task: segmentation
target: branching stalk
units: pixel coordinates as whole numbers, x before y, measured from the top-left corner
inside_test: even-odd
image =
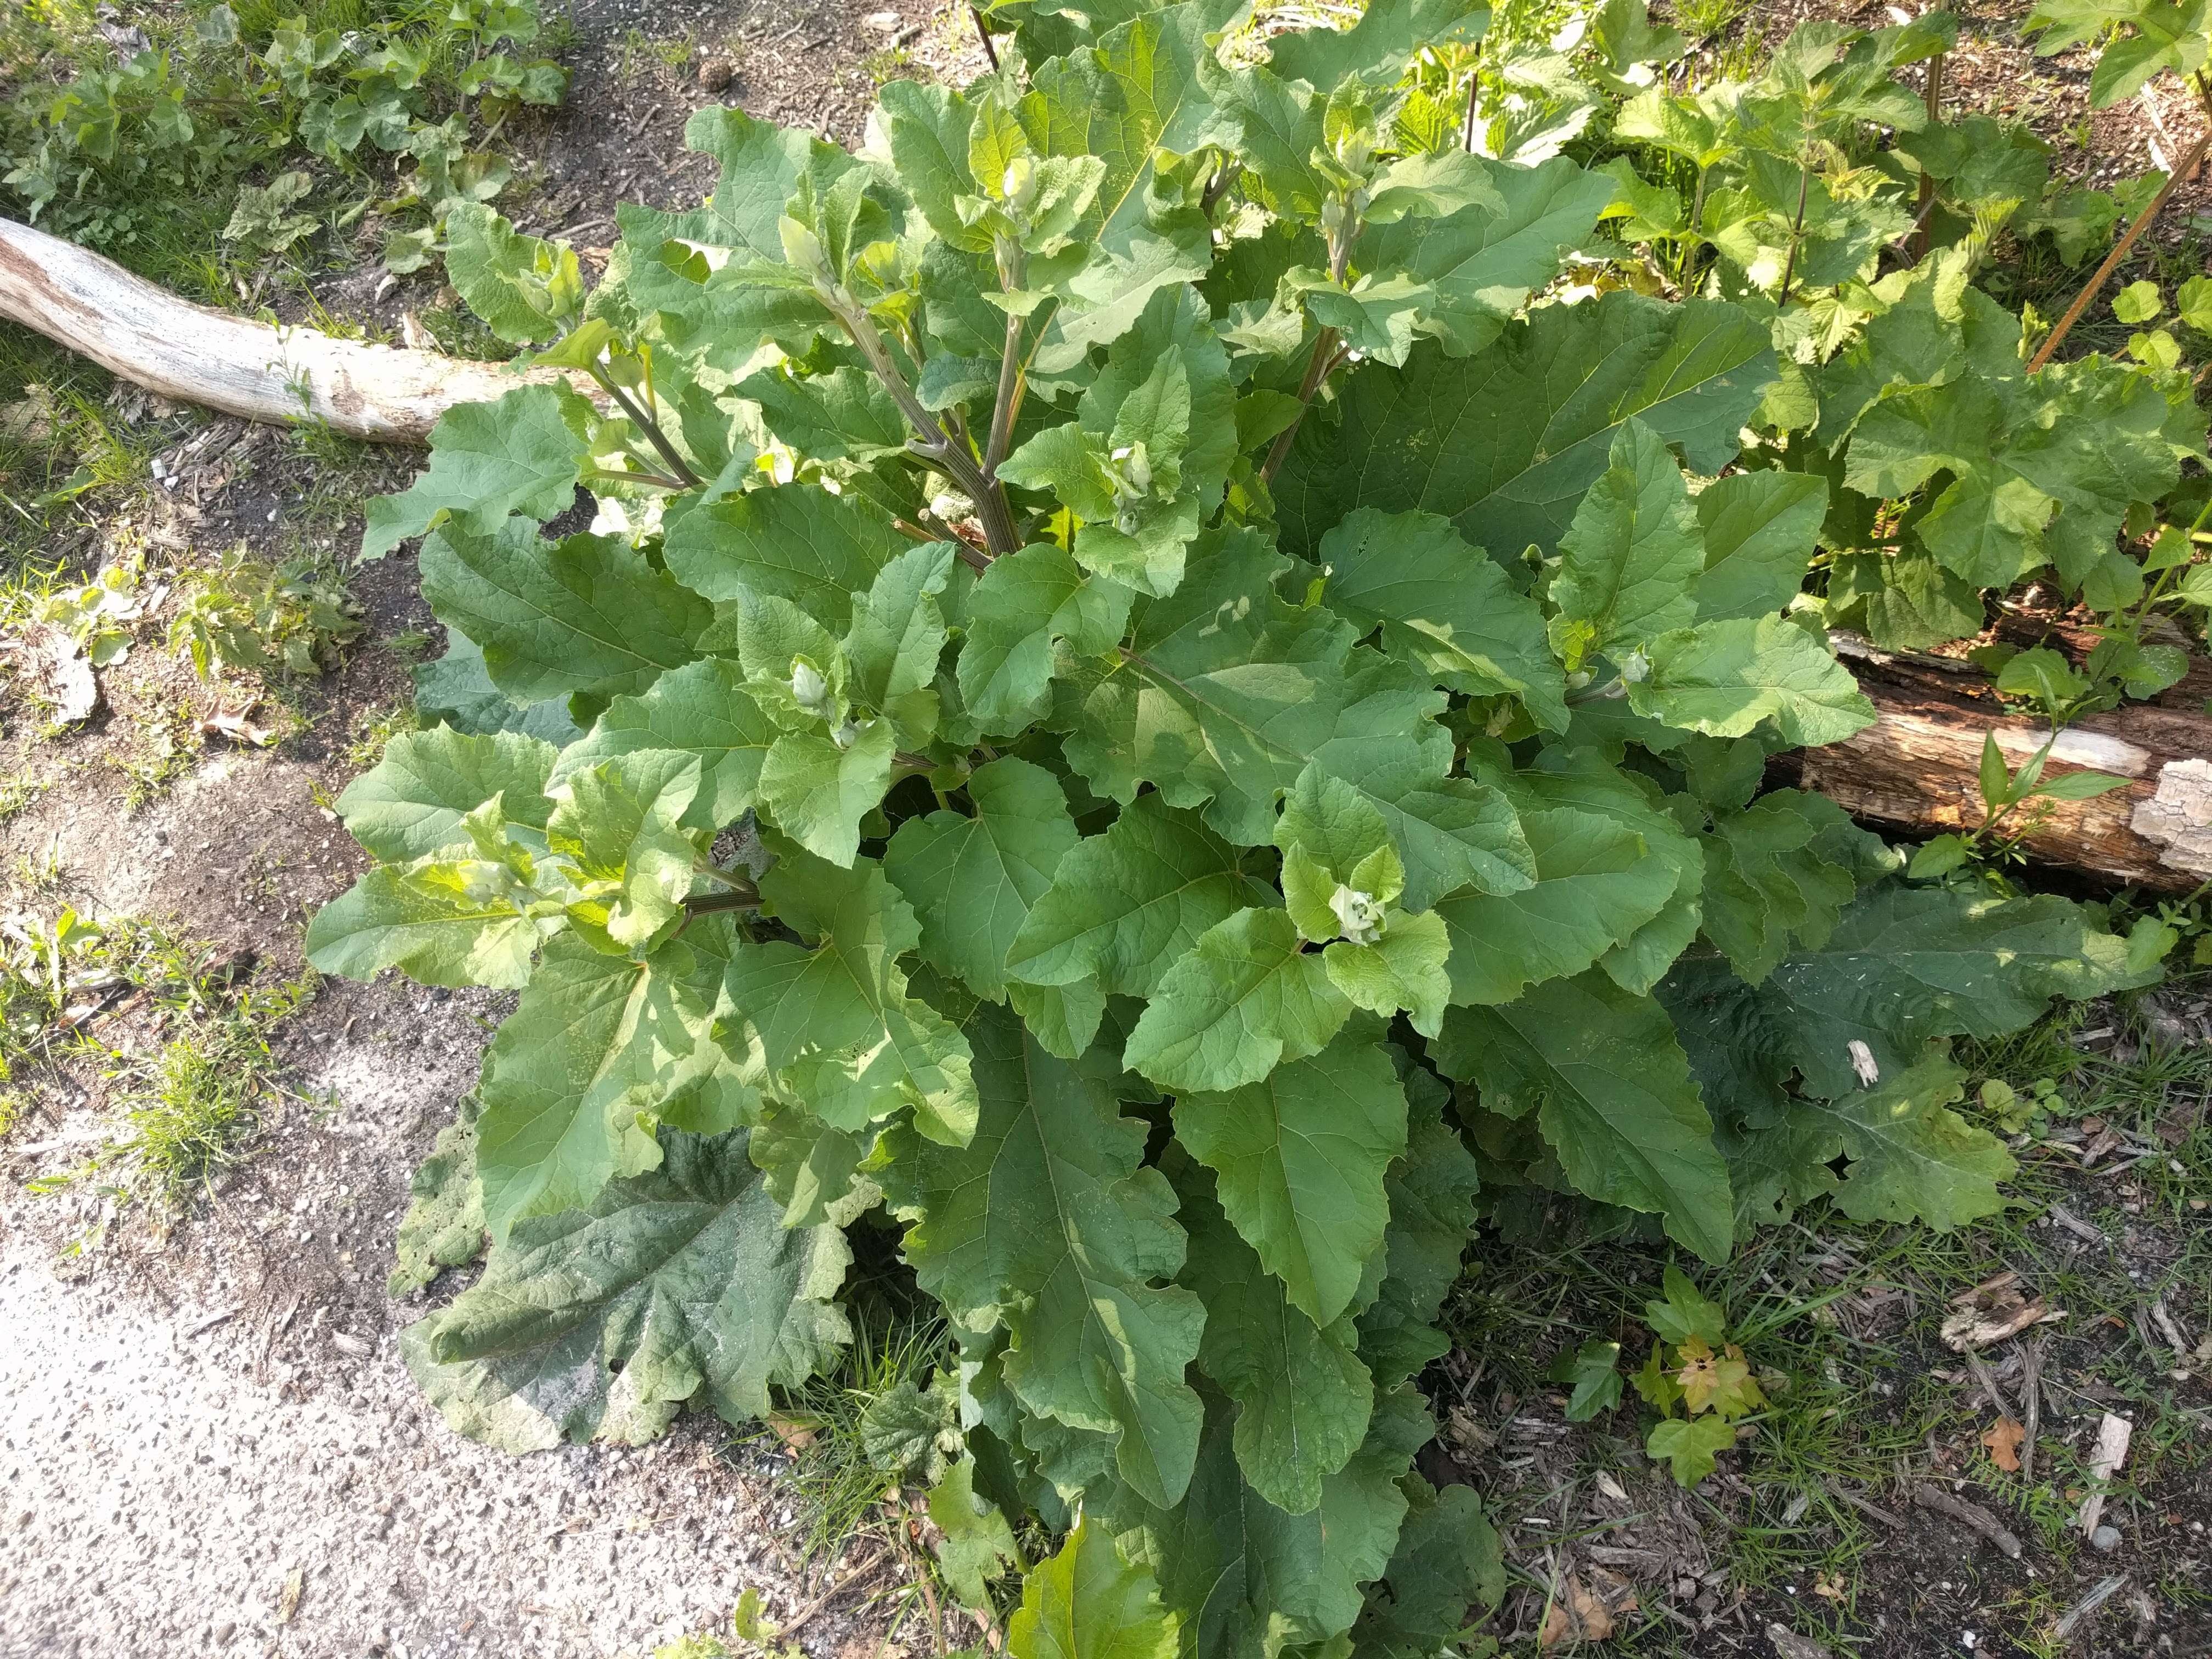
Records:
[[[1919,185],[1917,220],[1915,231],[1914,258],[1923,258],[1928,255],[1929,240],[1929,222],[1935,203],[1936,192],[1934,177],[1923,168]],[[1939,52],[1929,59],[1924,104],[1929,125],[1932,128],[1940,121],[1946,55]]]
[[[914,433],[908,446],[918,456],[944,469],[975,505],[993,556],[1017,551],[1021,544],[1003,490],[988,478],[969,448],[950,435],[921,404],[890,354],[880,334],[865,312],[839,307],[835,313],[905,417]]]
[[[1800,195],[1792,230],[1790,245],[1778,301],[1778,310],[1786,307],[1793,278],[1795,263],[1802,244],[1803,223],[1808,206],[1810,172],[1810,165],[1801,161]]]
[[[1013,426],[1024,390],[1021,345],[1025,319],[1010,311],[1006,320],[1001,370],[995,396],[993,419],[983,459],[983,473],[996,490],[996,471],[1009,450]],[[1013,246],[1000,260],[1002,287],[1010,291],[1018,289],[1023,282],[1024,260],[1019,246]]]
[[[595,368],[592,376],[623,412],[647,436],[676,477],[683,481],[683,488],[699,489],[704,483],[674,447],[657,422],[621,386]]]
[[[2041,369],[2106,282],[2162,210],[2182,179],[2192,173],[2212,143],[2212,126],[2200,136],[2102,264],[2086,283],[2029,363],[2030,374]]]
[[[1297,395],[1299,412],[1276,438],[1261,467],[1261,480],[1271,485],[1288,454],[1303,417],[1330,373],[1342,359],[1338,350],[1342,337],[1338,329],[1325,326],[1319,332]],[[1357,227],[1348,216],[1342,233],[1331,238],[1330,264],[1332,280],[1341,285],[1348,270],[1352,244]]]

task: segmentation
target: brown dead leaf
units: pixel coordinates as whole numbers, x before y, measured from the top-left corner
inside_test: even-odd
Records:
[[[23,668],[54,706],[58,720],[76,724],[89,717],[97,707],[100,694],[93,667],[68,629],[49,623],[38,623],[25,629],[17,637],[15,653]]]
[[[764,1420],[772,1431],[777,1436],[786,1451],[795,1454],[804,1450],[813,1443],[822,1426],[820,1419],[811,1417],[771,1413]]]
[[[1819,1575],[1814,1589],[1814,1595],[1839,1604],[1844,1602],[1849,1595],[1841,1574],[1824,1572]]]
[[[1577,1577],[1571,1574],[1563,1580],[1539,1634],[1540,1649],[1547,1650],[1562,1645],[1607,1640],[1614,1632],[1614,1617],[1603,1599]]]
[[[1979,1437],[1996,1467],[2007,1472],[2018,1472],[2021,1466],[2020,1449],[2025,1439],[2026,1429],[2020,1421],[2007,1415]]]
[[[223,737],[239,744],[257,747],[265,747],[275,741],[276,734],[273,730],[253,724],[245,713],[219,712],[198,722],[199,730],[207,734]]]
[[[281,1626],[289,1624],[296,1614],[304,1588],[304,1567],[293,1565],[283,1583],[276,1615],[276,1622]]]

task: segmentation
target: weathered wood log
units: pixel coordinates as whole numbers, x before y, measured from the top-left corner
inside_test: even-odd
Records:
[[[550,378],[552,370],[521,374],[499,365],[452,359],[432,353],[341,339],[305,327],[283,328],[190,303],[96,254],[14,221],[0,217],[0,316],[36,331],[134,383],[169,397],[261,422],[285,424],[322,422],[347,435],[373,441],[422,445],[441,414],[457,404],[494,399],[530,378]]]
[[[2164,892],[2189,891],[2212,876],[2212,720],[2201,712],[2212,686],[2212,665],[2199,658],[2186,679],[2153,702],[2131,704],[2081,720],[2059,736],[2045,767],[2047,777],[2086,769],[2125,777],[2126,786],[2091,800],[2052,803],[2021,843],[2035,860]],[[2009,764],[2016,768],[2042,747],[2048,728],[2006,712],[1986,677],[1969,661],[1878,651],[1863,641],[1839,634],[1838,647],[1881,715],[1876,725],[1841,743],[1784,757],[1802,786],[1827,794],[1863,820],[1923,836],[1978,826],[1984,817],[1978,780],[1984,734],[1993,731]]]

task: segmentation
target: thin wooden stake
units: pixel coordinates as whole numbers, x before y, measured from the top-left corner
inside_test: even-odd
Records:
[[[2039,372],[2146,229],[2154,221],[2182,179],[2191,174],[2212,143],[2212,128],[2197,139],[2119,242],[2079,293],[2028,365],[2028,374]]]

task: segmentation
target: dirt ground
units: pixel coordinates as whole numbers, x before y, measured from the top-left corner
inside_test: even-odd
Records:
[[[425,1402],[398,1358],[396,1334],[429,1305],[384,1294],[409,1176],[475,1079],[482,1048],[505,1010],[489,997],[422,989],[389,975],[374,987],[332,981],[276,1035],[288,1101],[269,1118],[254,1156],[173,1230],[126,1212],[88,1255],[70,1249],[113,1212],[96,1181],[34,1196],[25,1184],[75,1165],[97,1138],[98,1076],[46,1077],[0,1159],[0,1659],[103,1659],[149,1656],[639,1656],[686,1632],[720,1626],[748,1586],[782,1620],[813,1607],[799,1637],[817,1654],[874,1653],[885,1626],[867,1604],[875,1573],[846,1588],[844,1562],[801,1569],[784,1458],[697,1416],[647,1449],[574,1449],[517,1460],[460,1439]],[[325,805],[360,768],[347,752],[367,723],[410,698],[404,636],[435,629],[403,556],[353,579],[369,630],[335,676],[259,696],[249,681],[200,687],[146,625],[129,661],[100,675],[103,708],[82,726],[50,737],[14,708],[0,729],[0,780],[44,787],[0,829],[0,865],[16,866],[3,908],[161,918],[278,978],[297,974],[305,917],[351,882],[362,860]],[[854,143],[875,83],[861,64],[889,52],[950,64],[962,48],[918,0],[789,6],[580,4],[571,97],[532,139],[538,187],[521,211],[526,228],[605,243],[615,199],[692,204],[712,182],[708,163],[682,149],[684,119],[716,100]],[[143,548],[150,572],[173,560],[210,561],[240,538],[272,553],[287,534],[343,552],[358,542],[360,500],[404,483],[408,458],[310,453],[294,440],[123,396],[114,411],[167,455],[203,434],[181,485],[82,525],[69,551],[85,570]],[[433,277],[383,286],[374,260],[315,284],[335,313],[386,327],[441,298]],[[131,811],[132,775],[167,744],[189,773]],[[283,735],[266,750],[202,733],[198,722],[226,713]],[[692,52],[672,64],[649,44],[689,39]]]

